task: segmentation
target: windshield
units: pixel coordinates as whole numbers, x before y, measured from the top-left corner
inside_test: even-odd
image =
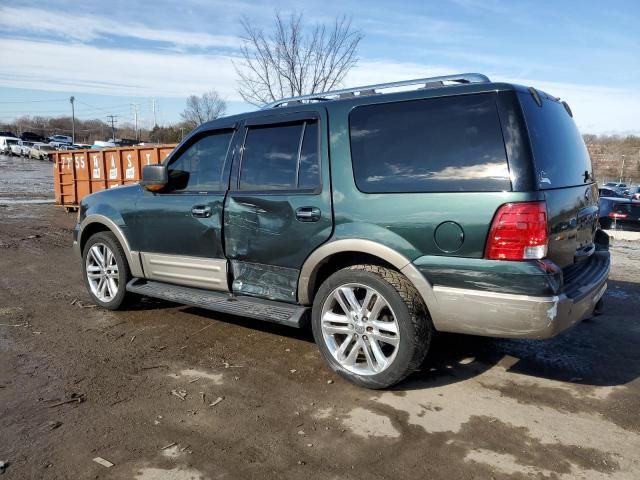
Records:
[[[544,94],[539,94],[543,105],[539,107],[531,94],[520,92],[519,96],[531,142],[538,186],[539,189],[549,189],[581,185],[593,182],[591,160],[585,144],[573,120],[561,102],[549,98]]]

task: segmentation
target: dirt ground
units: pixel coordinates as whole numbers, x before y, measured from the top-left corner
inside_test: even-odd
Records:
[[[109,312],[93,307],[82,283],[80,266],[71,249],[71,230],[76,217],[50,204],[22,202],[52,196],[46,191],[13,190],[17,178],[42,175],[46,186],[48,166],[0,161],[0,461],[8,462],[2,479],[135,479],[148,480],[300,478],[543,479],[639,479],[640,470],[640,245],[618,241],[612,248],[614,265],[606,298],[606,314],[583,323],[554,339],[543,341],[515,341],[453,335],[439,335],[422,369],[393,390],[376,392],[358,388],[333,375],[323,364],[310,333],[153,300],[141,300],[126,312]],[[115,464],[110,469],[93,461],[98,456]],[[23,167],[23,176],[9,174]]]

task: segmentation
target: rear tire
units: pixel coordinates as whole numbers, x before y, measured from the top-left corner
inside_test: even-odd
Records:
[[[389,387],[403,380],[420,366],[426,356],[434,330],[428,312],[420,295],[408,279],[397,271],[375,265],[355,265],[341,270],[330,276],[320,287],[315,297],[312,312],[312,326],[314,337],[322,355],[331,368],[344,378],[365,388],[378,389]]]
[[[104,308],[111,310],[120,309],[125,303],[129,296],[126,290],[126,285],[131,277],[129,266],[123,249],[113,233],[104,231],[95,234],[90,237],[85,245],[83,252],[83,277],[87,288],[94,301]]]

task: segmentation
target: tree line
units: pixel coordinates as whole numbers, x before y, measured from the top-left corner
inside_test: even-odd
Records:
[[[640,136],[629,135],[627,136],[616,136],[587,134],[583,136],[591,157],[595,175],[598,182],[615,181],[621,181],[630,185],[640,183]]]

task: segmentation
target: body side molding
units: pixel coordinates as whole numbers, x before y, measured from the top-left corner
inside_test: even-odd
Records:
[[[227,260],[210,258],[164,254],[145,252],[139,252],[146,278],[151,280],[211,290],[228,292],[227,275]]]

